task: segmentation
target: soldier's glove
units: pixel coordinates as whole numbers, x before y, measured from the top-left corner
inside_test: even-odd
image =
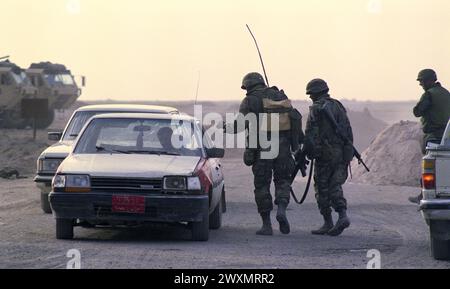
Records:
[[[307,167],[309,164],[309,162],[307,158],[306,157],[306,153],[303,151],[299,150],[294,156],[295,157],[296,165],[304,178],[307,175],[306,170],[307,172]]]
[[[223,125],[223,129],[224,133],[229,134],[235,134],[235,130],[234,123],[228,123],[224,122]]]

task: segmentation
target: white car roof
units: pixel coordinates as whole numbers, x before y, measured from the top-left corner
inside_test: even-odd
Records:
[[[173,107],[163,106],[150,105],[130,104],[103,104],[101,105],[90,105],[81,107],[76,110],[76,112],[83,111],[102,111],[133,112],[166,113],[170,114],[171,113],[178,113],[177,109]]]
[[[106,119],[111,118],[134,119],[147,119],[168,120],[178,120],[191,121],[195,121],[195,118],[189,115],[185,114],[176,114],[176,115],[152,113],[108,113],[104,114],[101,114],[93,116],[92,119]]]

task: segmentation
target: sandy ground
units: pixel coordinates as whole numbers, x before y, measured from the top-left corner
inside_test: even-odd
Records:
[[[271,237],[256,236],[255,232],[260,225],[253,198],[250,169],[243,166],[239,159],[224,159],[224,166],[227,183],[228,212],[224,216],[223,228],[211,232],[209,242],[190,242],[190,233],[186,228],[178,226],[152,226],[128,229],[75,229],[75,241],[60,241],[55,239],[55,221],[51,215],[45,215],[40,211],[38,190],[30,179],[20,180],[0,180],[0,268],[64,268],[69,259],[65,255],[69,249],[80,249],[82,268],[273,268],[365,268],[369,259],[366,255],[369,249],[380,250],[382,268],[450,268],[450,262],[433,261],[429,253],[428,228],[414,205],[408,203],[406,198],[417,193],[418,189],[409,187],[389,187],[347,184],[345,190],[349,205],[349,215],[353,221],[352,225],[341,237],[313,236],[309,232],[322,222],[311,193],[303,206],[290,205],[288,212],[293,232],[289,235],[281,235],[274,221],[275,235]],[[304,188],[303,179],[297,179],[295,187],[298,193]]]

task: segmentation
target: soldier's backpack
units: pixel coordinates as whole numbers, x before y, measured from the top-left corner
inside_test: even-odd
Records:
[[[265,90],[264,97],[262,98],[263,116],[262,121],[260,124],[260,130],[265,131],[272,132],[272,114],[278,114],[278,131],[282,132],[286,132],[290,131],[292,136],[292,150],[295,151],[299,148],[299,143],[301,140],[303,134],[302,129],[302,116],[298,110],[293,107],[291,101],[284,92],[276,87],[270,87]]]

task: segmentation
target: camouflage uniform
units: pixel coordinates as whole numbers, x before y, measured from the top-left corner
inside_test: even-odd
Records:
[[[280,136],[279,155],[274,159],[263,159],[257,158],[256,162],[253,164],[252,169],[254,175],[255,199],[259,213],[269,212],[273,210],[273,202],[270,190],[271,181],[273,176],[275,187],[275,204],[283,203],[288,204],[290,200],[290,195],[291,187],[290,178],[295,166],[294,160],[291,153],[291,136],[289,132],[280,132]],[[239,112],[245,115],[252,113],[258,114],[263,112],[262,99],[265,95],[267,88],[262,85],[251,88],[240,105]]]
[[[299,141],[303,136],[301,129],[301,115],[297,111],[293,109],[285,94],[274,87],[270,88],[267,87],[263,78],[259,73],[250,73],[244,77],[242,86],[241,88],[248,91],[240,106],[239,112],[245,116],[252,113],[256,115],[257,119],[257,123],[251,123],[247,124],[250,128],[257,127],[258,135],[260,131],[259,115],[263,113],[279,113],[280,120],[279,135],[279,153],[274,159],[264,159],[260,157],[263,151],[258,143],[257,148],[247,148],[244,157],[244,162],[248,165],[252,165],[252,171],[254,175],[254,191],[256,204],[263,222],[262,228],[256,232],[259,235],[273,235],[270,217],[270,213],[273,209],[273,202],[270,190],[271,183],[273,178],[275,186],[275,204],[278,205],[277,216],[277,220],[280,225],[280,231],[284,234],[289,234],[290,230],[290,226],[286,216],[286,209],[290,199],[291,185],[290,179],[295,167],[295,162],[291,150],[297,150],[299,146]],[[287,124],[281,121],[282,116],[288,118],[289,128],[282,128],[280,124]],[[233,131],[235,133],[239,132],[236,120]],[[268,139],[272,137],[268,131]],[[298,121],[291,121],[298,119]]]
[[[427,142],[433,140],[439,143],[444,133],[447,123],[450,117],[450,94],[448,90],[442,87],[440,83],[435,83],[429,88],[425,92],[418,103],[414,108],[413,112],[416,117],[421,117],[422,127],[423,125],[424,139],[422,149],[424,155]]]
[[[311,234],[337,236],[350,226],[350,221],[347,215],[347,203],[344,197],[342,187],[348,176],[348,167],[350,162],[354,156],[354,150],[352,145],[353,139],[353,134],[344,106],[338,101],[331,98],[328,93],[329,89],[327,83],[321,79],[315,79],[307,84],[307,93],[313,101],[306,127],[304,150],[309,158],[316,160],[316,165],[314,174],[316,198],[320,212],[324,219],[324,223],[322,227],[317,230],[313,230]],[[329,112],[338,126],[340,131],[348,139],[350,143],[345,143],[341,136],[336,133],[336,130],[325,112]],[[338,212],[339,218],[335,225],[333,221],[331,208]]]
[[[417,80],[424,89],[425,91],[420,100],[414,108],[413,112],[416,117],[420,116],[424,134],[422,145],[422,152],[424,156],[426,153],[426,147],[429,142],[436,143],[440,143],[444,134],[447,123],[450,117],[450,92],[442,86],[437,80],[437,76],[435,71],[431,69],[425,69],[420,71]],[[422,194],[417,195],[419,196],[409,198],[410,202],[419,204],[422,199]]]
[[[310,109],[310,114],[307,122],[305,134],[305,144],[309,157],[316,159],[316,166],[314,171],[314,175],[316,198],[321,215],[326,215],[331,213],[331,208],[338,212],[347,209],[347,203],[343,193],[342,186],[346,181],[348,177],[348,170],[349,162],[344,160],[344,154],[345,148],[343,140],[337,135],[330,123],[321,112],[325,104],[327,104],[338,124],[345,128],[350,140],[354,140],[350,124],[346,114],[345,108],[337,101],[333,99],[327,94],[323,94],[316,99]]]

